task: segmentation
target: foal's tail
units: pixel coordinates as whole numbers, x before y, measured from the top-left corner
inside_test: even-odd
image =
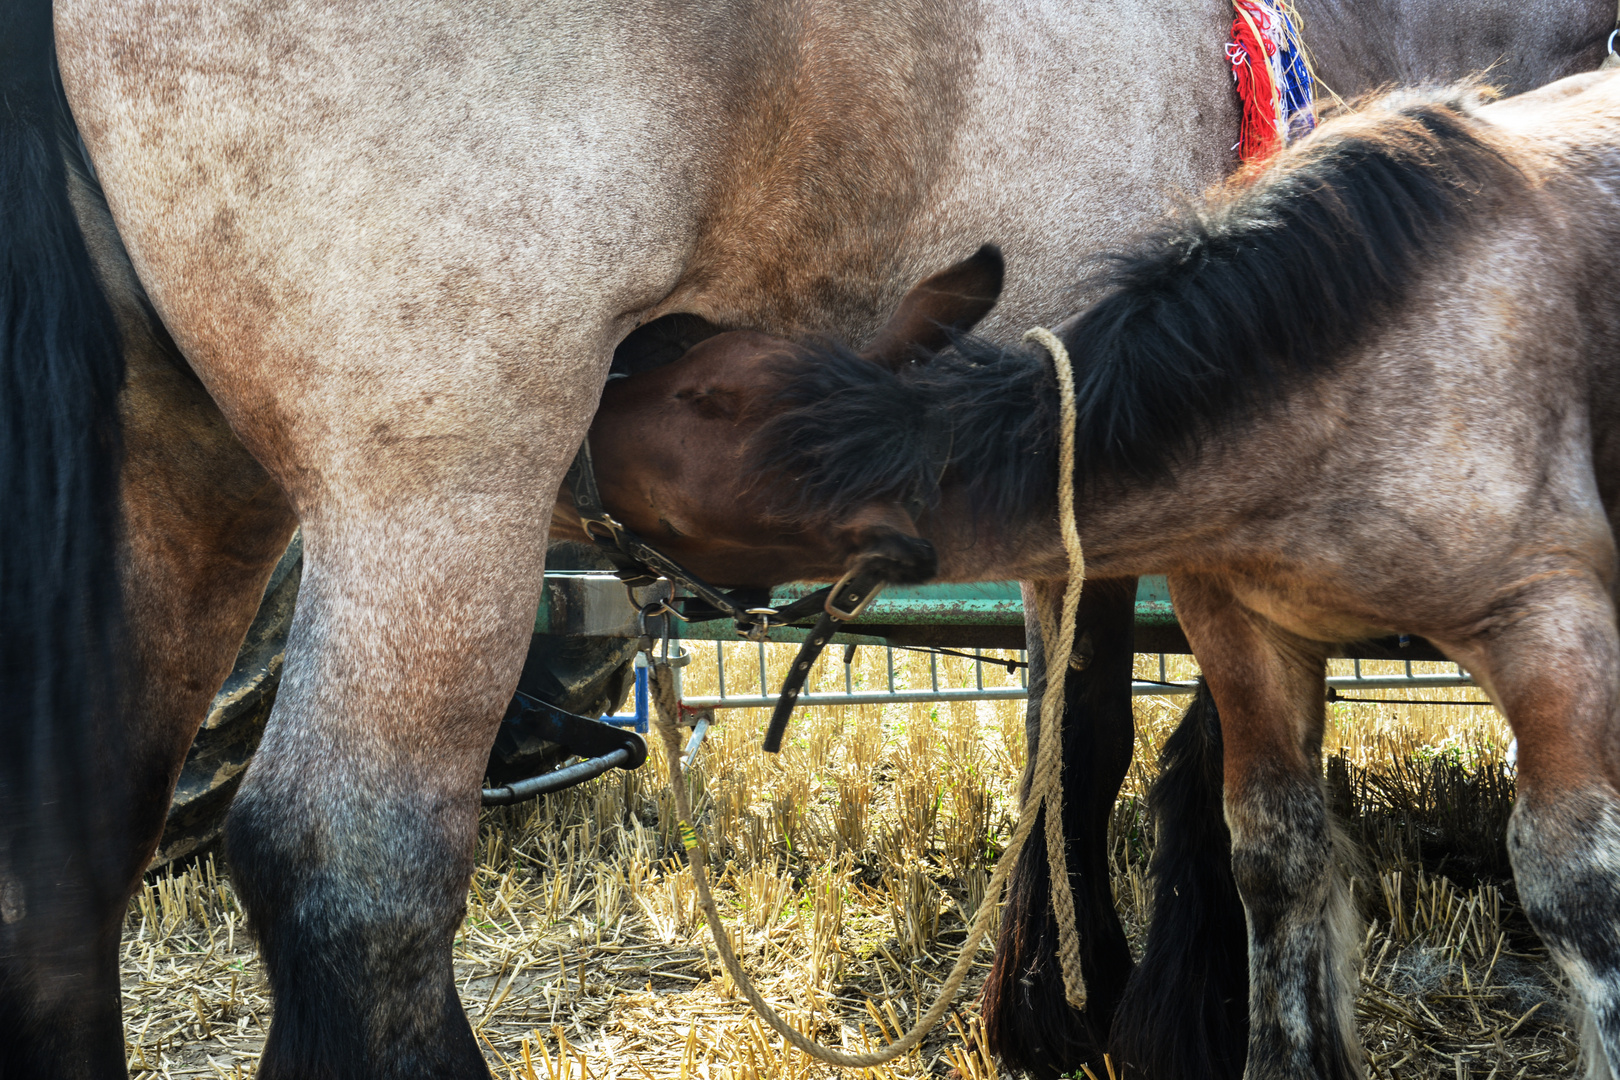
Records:
[[[118,724],[121,605],[116,565],[120,441],[116,408],[124,371],[119,336],[69,200],[70,176],[63,157],[77,137],[56,73],[50,0],[0,0],[0,527],[0,874],[0,1077],[52,1076],[111,1053],[86,1037],[117,1004],[116,967],[109,988],[105,942],[127,883],[123,842]]]
[[[1161,752],[1159,777],[1149,793],[1149,807],[1158,828],[1158,842],[1150,865],[1153,893],[1148,942],[1113,1022],[1112,1053],[1124,1076],[1146,1080],[1237,1080],[1244,1072],[1248,1027],[1248,954],[1245,915],[1231,866],[1231,841],[1223,810],[1223,751],[1219,715],[1207,685],[1200,678],[1194,699]]]

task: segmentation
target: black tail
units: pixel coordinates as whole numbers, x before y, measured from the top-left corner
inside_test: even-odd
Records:
[[[116,935],[128,855],[121,825],[125,801],[116,782],[121,608],[116,566],[120,442],[116,408],[124,371],[118,332],[70,204],[64,151],[75,135],[56,74],[50,0],[0,0],[0,499],[6,536],[0,543],[0,1079],[123,1073],[123,1041],[117,1025]]]
[[[1061,671],[1067,696],[1063,725],[1063,813],[1067,855],[1088,996],[1087,1010],[1080,1013],[1067,1004],[1057,952],[1058,930],[1050,902],[1050,874],[1039,821],[1010,878],[997,951],[983,990],[984,1025],[990,1047],[1009,1066],[1049,1080],[1089,1066],[1100,1076],[1108,1074],[1102,1058],[1114,1010],[1131,972],[1130,949],[1114,905],[1109,877],[1108,826],[1117,795],[1130,763],[1135,736],[1130,693],[1136,580],[1089,581],[1081,599],[1079,651],[1090,651],[1090,661],[1082,672],[1061,661],[1048,661],[1031,670],[1031,718],[1037,717],[1048,671]]]
[[[1231,841],[1223,811],[1223,751],[1218,713],[1207,687],[1201,679],[1194,700],[1161,753],[1161,773],[1148,798],[1159,835],[1150,866],[1154,892],[1147,945],[1115,1016],[1112,1044],[1113,1059],[1132,1080],[1238,1080],[1244,1073],[1248,1029],[1248,947],[1244,912],[1231,867]]]

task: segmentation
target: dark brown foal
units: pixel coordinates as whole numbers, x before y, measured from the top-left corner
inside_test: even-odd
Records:
[[[1525,907],[1594,1019],[1590,1075],[1608,1079],[1620,1057],[1620,639],[1615,620],[1616,532],[1620,522],[1620,304],[1604,285],[1620,271],[1620,73],[1580,76],[1507,102],[1483,104],[1468,91],[1397,95],[1332,122],[1260,175],[1231,186],[1112,263],[1099,282],[1103,298],[1059,327],[1077,383],[1077,496],[1088,565],[1104,577],[1164,572],[1222,718],[1224,797],[1236,887],[1248,918],[1249,985],[1247,1080],[1347,1080],[1362,1073],[1344,945],[1348,921],[1320,779],[1324,660],[1333,644],[1402,630],[1424,635],[1473,672],[1504,710],[1520,741],[1520,793],[1508,842]],[[933,541],[941,579],[1052,579],[1065,561],[1053,514],[1059,415],[1050,355],[963,339],[928,362],[893,368],[826,344],[772,342],[757,355],[777,402],[750,402],[734,422],[665,452],[715,453],[714,441],[743,444],[768,520],[814,534],[886,507],[886,526]],[[1188,997],[1178,985],[1145,990],[1168,1016]],[[907,499],[919,474],[938,478],[932,499]],[[942,429],[951,449],[941,471],[934,449]]]
[[[935,572],[931,545],[918,539],[915,523],[903,507],[869,500],[813,530],[778,510],[784,478],[763,476],[749,464],[750,436],[781,408],[776,396],[784,387],[783,367],[792,366],[798,350],[790,342],[749,330],[710,336],[670,364],[609,382],[589,434],[603,502],[623,525],[706,580],[719,585],[765,587],[795,580],[834,580],[855,564],[880,560],[892,567],[892,581],[923,580]],[[942,349],[979,322],[994,306],[1003,284],[1003,261],[997,248],[985,247],[972,257],[924,280],[907,294],[871,345],[855,355],[885,377]],[[588,540],[566,486],[559,491],[550,533],[556,539]],[[925,469],[896,483],[896,501],[932,493],[951,447],[941,440],[934,474]]]

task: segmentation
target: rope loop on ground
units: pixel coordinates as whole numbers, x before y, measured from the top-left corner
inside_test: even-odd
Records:
[[[1084,560],[1074,516],[1073,482],[1076,409],[1072,373],[1065,347],[1049,330],[1034,327],[1024,337],[1040,344],[1051,354],[1060,391],[1062,418],[1059,487],[1059,518],[1070,567],[1058,627],[1048,626],[1049,604],[1042,604],[1042,639],[1048,655],[1066,658],[1054,665],[1050,659],[1032,782],[1010,842],[997,862],[960,953],[935,1002],[910,1031],[878,1050],[854,1054],[823,1044],[794,1028],[762,997],[743,970],[721,921],[708,881],[708,850],[696,830],[684,771],[673,668],[665,661],[654,662],[649,673],[658,733],[664,749],[681,837],[700,904],[725,971],[760,1017],[792,1045],[818,1061],[846,1068],[871,1068],[891,1061],[915,1049],[950,1007],[967,976],[1000,902],[1005,880],[1018,859],[1040,809],[1045,808],[1045,832],[1055,914],[1059,927],[1059,955],[1068,1003],[1080,1010],[1086,1006],[1086,989],[1080,962],[1079,940],[1062,832],[1061,745],[1066,659],[1073,652],[1078,602],[1084,579]]]

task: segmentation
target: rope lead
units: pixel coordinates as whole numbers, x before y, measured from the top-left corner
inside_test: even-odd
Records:
[[[1045,833],[1055,913],[1060,930],[1059,953],[1067,1001],[1078,1010],[1086,1006],[1086,989],[1080,962],[1079,942],[1062,832],[1061,739],[1065,679],[1049,677],[1041,708],[1041,722],[1031,787],[1009,845],[998,860],[958,958],[933,1005],[909,1032],[879,1050],[854,1055],[818,1042],[791,1026],[765,1001],[741,967],[723,927],[709,886],[706,854],[696,834],[683,766],[673,670],[666,661],[657,661],[650,672],[658,732],[664,748],[680,832],[699,901],[724,968],[758,1015],[788,1042],[816,1060],[846,1068],[873,1068],[912,1051],[950,1007],[966,978],[999,904],[1005,880],[1021,853],[1039,810],[1045,807]],[[1024,336],[1046,348],[1056,368],[1062,408],[1059,501],[1060,522],[1069,564],[1058,627],[1049,626],[1049,604],[1041,604],[1043,644],[1057,642],[1063,647],[1049,654],[1065,656],[1073,652],[1078,602],[1084,578],[1084,559],[1074,515],[1073,478],[1076,411],[1072,372],[1064,346],[1050,331],[1035,327]]]

